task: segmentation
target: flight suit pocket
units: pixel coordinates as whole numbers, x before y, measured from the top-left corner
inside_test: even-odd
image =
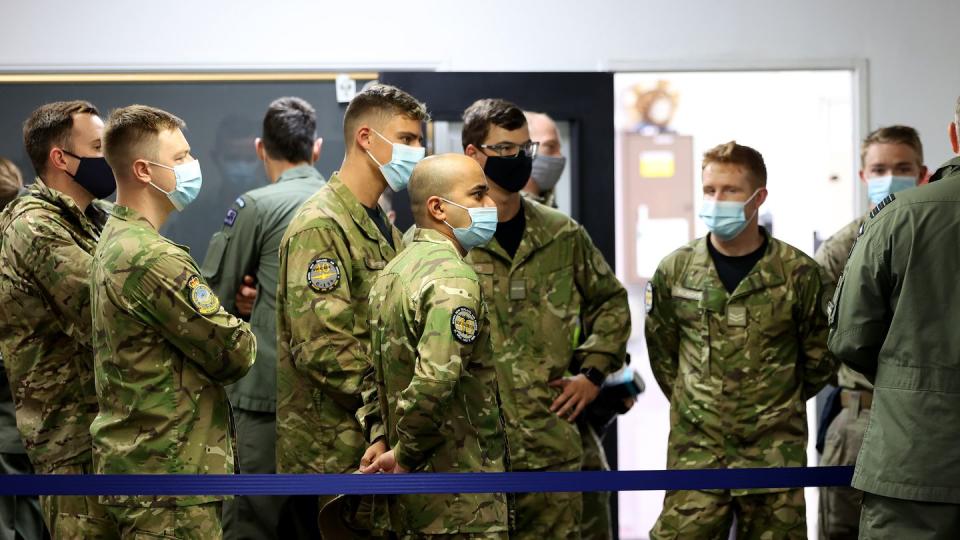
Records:
[[[219,230],[212,238],[205,258],[201,269],[201,273],[204,279],[209,280],[214,278],[219,275],[222,263],[223,257],[229,242],[229,234]]]

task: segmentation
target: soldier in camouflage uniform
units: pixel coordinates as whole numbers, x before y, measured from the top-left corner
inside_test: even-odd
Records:
[[[102,123],[94,106],[83,101],[49,103],[34,111],[24,125],[25,146],[38,177],[25,194],[9,204],[0,218],[3,245],[0,254],[0,350],[15,402],[18,427],[34,470],[42,474],[88,474],[93,472],[91,439],[89,429],[98,409],[94,382],[89,285],[90,259],[100,236],[99,221],[90,217],[101,209],[91,203],[97,198],[111,195],[116,184],[101,152]],[[117,530],[95,497],[69,496],[42,496],[41,501],[45,521],[54,538],[117,538]]]
[[[478,164],[466,156],[450,154],[428,158],[415,167],[410,186],[410,197],[417,226],[411,244],[382,271],[370,292],[371,342],[380,406],[386,426],[386,442],[390,450],[361,472],[503,472],[508,460],[485,305],[477,275],[462,257],[474,242],[488,241],[496,227],[496,206],[487,194],[487,182]],[[507,538],[508,508],[505,493],[375,496],[373,512],[388,515],[389,529],[402,538]],[[484,207],[493,211],[488,222],[473,220],[466,209]]]
[[[671,469],[805,466],[807,437],[805,403],[827,383],[835,372],[835,361],[826,348],[827,327],[824,306],[833,290],[821,268],[801,251],[771,237],[757,223],[758,208],[766,198],[766,171],[761,155],[753,149],[730,142],[710,150],[704,155],[702,216],[711,232],[664,258],[647,287],[645,331],[651,367],[659,385],[671,403],[667,466]],[[651,539],[726,538],[735,514],[739,538],[806,538],[805,507],[802,489],[667,491],[662,512],[651,533]]]
[[[861,163],[860,178],[868,187],[871,209],[889,195],[912,187],[925,178],[927,169],[923,164],[923,151],[919,136],[913,128],[905,126],[890,126],[875,130],[864,139],[861,148]],[[873,386],[866,377],[844,364],[840,364],[838,374],[842,410],[830,423],[827,429],[821,466],[851,466],[855,464],[870,417],[873,400]],[[851,487],[825,487],[820,489],[819,520],[819,537],[823,540],[837,540],[858,537],[862,493]],[[821,244],[814,258],[824,269],[833,284],[837,284],[855,241],[867,216],[860,216]]]
[[[256,353],[256,341],[248,324],[227,313],[200,275],[200,271],[186,249],[162,237],[158,231],[173,209],[182,209],[200,193],[202,174],[182,133],[183,121],[165,111],[139,105],[114,110],[104,133],[104,152],[118,180],[118,198],[93,257],[91,295],[96,385],[100,411],[90,428],[99,474],[232,474],[236,472],[235,428],[224,386],[241,378],[252,366]],[[195,495],[191,496],[101,496],[124,537],[159,536],[180,538],[221,539],[220,517],[222,496]]]
[[[567,161],[562,151],[562,145],[558,128],[553,119],[545,113],[525,111],[531,139],[539,144],[537,153],[533,160],[531,177],[520,193],[523,197],[554,209],[558,209],[555,188],[560,179]],[[613,540],[613,527],[610,503],[611,492],[584,492],[583,497],[583,520],[581,524],[581,535],[584,540]],[[602,445],[602,434],[595,432],[584,416],[580,416],[576,422],[583,444],[582,470],[610,470],[606,455]]]
[[[401,236],[376,203],[389,182],[395,190],[403,189],[415,162],[423,155],[421,125],[427,118],[425,107],[403,91],[386,85],[375,85],[358,94],[347,108],[344,125],[347,153],[340,171],[332,175],[329,182],[299,208],[281,241],[279,281],[277,291],[277,473],[347,473],[357,470],[368,442],[356,416],[361,404],[365,378],[370,377],[367,388],[373,388],[369,343],[367,296],[375,278],[401,247]],[[320,497],[320,507],[333,498]],[[383,433],[373,433],[369,440],[377,440]],[[381,425],[376,419],[370,425]]]
[[[519,192],[529,179],[537,144],[531,142],[524,114],[514,105],[502,100],[479,100],[465,111],[462,141],[466,154],[478,161],[490,181],[490,192],[500,211],[496,236],[489,244],[472,250],[466,258],[479,277],[490,313],[491,334],[506,423],[513,471],[565,471],[581,469],[584,448],[574,420],[597,395],[605,376],[623,365],[631,325],[626,292],[583,227],[562,213],[522,198]],[[517,538],[579,538],[583,499],[579,493],[530,493],[517,495]],[[576,337],[582,330],[582,343]]]

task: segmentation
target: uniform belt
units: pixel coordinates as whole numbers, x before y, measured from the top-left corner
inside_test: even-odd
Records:
[[[843,407],[846,408],[850,407],[856,403],[855,399],[859,398],[859,407],[862,409],[867,409],[872,407],[873,392],[869,390],[851,390],[843,389],[841,392],[841,402]]]

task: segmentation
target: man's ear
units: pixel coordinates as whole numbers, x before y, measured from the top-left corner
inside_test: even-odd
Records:
[[[442,222],[447,220],[445,212],[443,208],[443,202],[441,198],[437,196],[430,196],[426,202],[426,207],[427,213],[433,217],[436,221]]]
[[[65,158],[64,159],[65,154],[61,148],[57,147],[50,148],[48,155],[48,159],[51,164],[56,168],[62,170],[66,172],[68,168]]]
[[[481,167],[485,166],[487,156],[478,148],[472,144],[468,144],[464,150],[464,154],[473,159],[479,163]]]
[[[768,194],[766,187],[761,187],[755,198],[756,204],[758,208],[765,202]]]
[[[315,139],[312,151],[311,164],[316,163],[319,159],[321,155],[323,141],[322,137]]]
[[[952,149],[954,153],[960,155],[960,139],[958,139],[958,127],[956,122],[951,122],[948,128],[949,137]]]
[[[361,148],[369,152],[372,144],[371,138],[372,136],[372,129],[367,125],[361,125],[355,133],[355,141]]]
[[[261,161],[266,161],[266,155],[264,145],[262,140],[260,137],[256,137],[254,142],[257,158]]]
[[[139,159],[132,164],[133,177],[138,181],[145,184],[150,183],[152,180],[150,172],[150,165],[145,160]]]

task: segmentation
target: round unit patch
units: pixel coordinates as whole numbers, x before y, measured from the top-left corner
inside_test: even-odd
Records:
[[[206,316],[214,314],[219,310],[220,306],[219,300],[209,287],[201,280],[199,276],[194,275],[189,278],[187,284],[190,291],[189,295],[191,303],[200,314]]]
[[[339,287],[341,274],[337,261],[329,258],[320,257],[316,257],[311,262],[308,268],[306,277],[308,285],[315,291],[323,293],[329,292]]]
[[[654,300],[654,287],[652,281],[648,281],[645,288],[644,298],[644,302],[645,312],[650,313],[653,308]]]
[[[479,334],[479,326],[476,314],[473,310],[467,307],[462,306],[454,309],[451,319],[451,326],[452,332],[455,338],[462,343],[467,344],[474,342]]]

